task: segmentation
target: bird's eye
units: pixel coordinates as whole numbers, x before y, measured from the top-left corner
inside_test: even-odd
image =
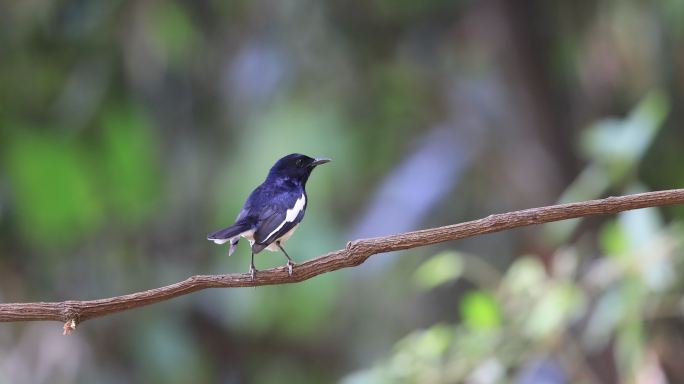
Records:
[[[303,160],[302,159],[298,159],[295,164],[296,164],[297,167],[301,168],[303,164]]]

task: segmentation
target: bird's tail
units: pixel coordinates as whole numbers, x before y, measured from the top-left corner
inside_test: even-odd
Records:
[[[213,241],[217,244],[222,244],[227,242],[233,238],[252,228],[249,223],[239,222],[231,226],[208,234],[207,239]]]

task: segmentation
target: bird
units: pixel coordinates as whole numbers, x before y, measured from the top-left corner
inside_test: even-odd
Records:
[[[247,198],[233,225],[208,234],[207,239],[217,244],[231,243],[227,254],[232,255],[241,237],[248,240],[251,248],[251,259],[249,273],[253,281],[257,271],[254,264],[254,255],[265,249],[272,252],[282,251],[287,260],[288,275],[292,275],[295,262],[284,249],[283,244],[294,232],[304,217],[308,202],[308,198],[305,187],[311,173],[317,166],[330,162],[332,159],[321,157],[314,158],[298,153],[293,153],[279,159],[271,168],[264,182],[255,188]]]

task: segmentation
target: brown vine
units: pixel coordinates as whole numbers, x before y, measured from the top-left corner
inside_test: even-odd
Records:
[[[64,322],[64,333],[68,334],[75,329],[76,325],[90,319],[156,303],[204,289],[215,288],[243,287],[294,283],[309,279],[315,276],[340,269],[360,265],[371,256],[376,254],[413,248],[526,226],[582,217],[611,214],[635,209],[684,203],[684,189],[675,189],[549,206],[491,215],[485,218],[462,223],[392,235],[351,241],[344,249],[325,254],[297,265],[294,269],[293,275],[289,276],[286,268],[282,267],[259,271],[253,281],[248,274],[202,275],[192,276],[183,281],[162,287],[115,297],[85,301],[71,300],[59,302],[0,303],[0,322],[52,320]]]

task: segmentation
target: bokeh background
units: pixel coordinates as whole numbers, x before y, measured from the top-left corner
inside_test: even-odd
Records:
[[[332,157],[335,161],[316,170],[310,180],[308,216],[286,248],[297,261],[343,247],[348,240],[464,221],[511,210],[684,185],[684,118],[681,107],[684,84],[684,1],[533,1],[388,1],[81,1],[1,0],[0,5],[0,302],[102,298],[165,285],[192,275],[247,271],[249,252],[244,243],[230,259],[226,249],[205,241],[206,233],[231,223],[245,198],[278,157],[293,152]],[[188,383],[394,383],[684,383],[683,207],[669,207],[528,228],[374,257],[365,264],[293,285],[204,291],[156,305],[86,322],[70,337],[62,337],[59,323],[0,324],[0,383]],[[284,264],[282,255],[265,253],[256,258],[258,269]]]

